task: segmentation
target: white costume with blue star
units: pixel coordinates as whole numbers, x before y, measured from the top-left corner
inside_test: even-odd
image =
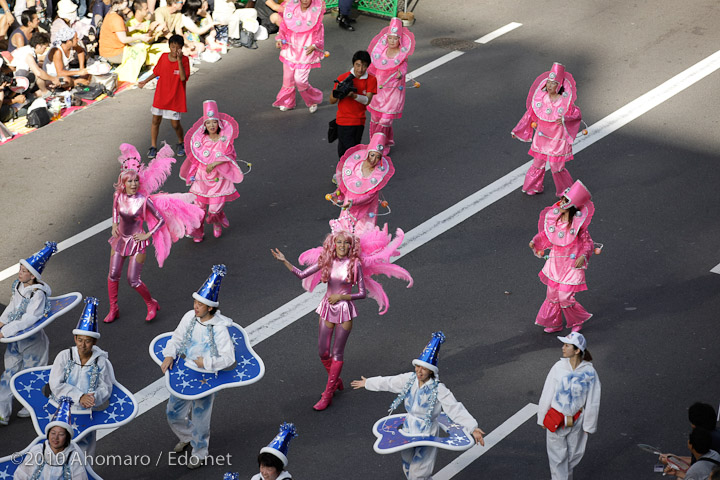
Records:
[[[7,421],[12,411],[12,393],[9,383],[13,375],[26,368],[47,365],[49,356],[49,341],[44,331],[41,330],[30,337],[8,344],[4,358],[5,370],[0,378],[0,418]],[[0,330],[4,337],[10,337],[29,327],[39,320],[45,313],[47,299],[51,294],[51,289],[47,284],[40,282],[26,287],[21,282],[17,281],[13,284],[11,301],[0,317],[0,323],[5,324]]]
[[[553,408],[566,416],[572,416],[582,408],[582,412],[571,428],[559,428],[554,432],[546,431],[547,448],[552,480],[572,480],[574,467],[578,465],[584,454],[588,435],[595,432],[597,428],[601,391],[601,384],[592,363],[583,361],[573,370],[568,358],[562,358],[551,369],[546,379],[539,403],[537,420],[539,425],[543,425],[543,421],[548,411]]]
[[[407,411],[406,421],[402,428],[404,432],[414,435],[437,435],[440,427],[437,418],[443,410],[453,421],[462,426],[469,435],[479,424],[466,409],[462,403],[457,401],[451,391],[442,383],[437,383],[437,379],[431,378],[421,388],[416,378],[403,402]],[[401,451],[404,473],[409,480],[420,480],[431,479],[437,452],[437,447],[422,446]],[[365,388],[371,391],[385,391],[397,393],[401,393],[415,373],[411,372],[395,376],[385,377],[373,377],[366,379]],[[437,399],[431,415],[431,424],[427,427],[425,421],[430,405],[430,400],[434,386],[437,386]]]
[[[107,352],[94,345],[92,351],[90,359],[83,366],[76,347],[74,346],[59,353],[54,360],[49,379],[50,390],[56,399],[65,396],[71,397],[75,408],[82,408],[79,402],[83,394],[94,392],[96,408],[101,406],[109,400],[113,388],[114,374]],[[90,456],[94,455],[96,443],[96,432],[92,431],[77,443],[79,447]]]
[[[30,480],[38,469],[41,468],[37,480],[61,480],[65,478],[63,474],[64,470],[69,470],[71,480],[88,480],[83,453],[73,442],[61,452],[55,454],[44,440],[43,442],[32,447],[28,452],[23,460],[23,462],[16,470],[13,477],[14,480]]]
[[[203,357],[203,369],[215,372],[229,367],[235,363],[234,345],[227,328],[232,324],[232,320],[220,314],[219,309],[211,319],[205,322],[200,322],[192,310],[184,315],[163,352],[163,356],[174,358],[181,354],[185,355],[186,362],[191,362],[200,357]],[[208,456],[211,415],[215,393],[193,401],[179,399],[171,394],[167,406],[167,417],[171,428],[181,442],[190,442],[193,449],[193,455],[202,459]]]

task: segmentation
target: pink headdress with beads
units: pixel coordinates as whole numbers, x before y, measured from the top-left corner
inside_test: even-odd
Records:
[[[136,148],[132,145],[128,143],[124,143],[119,146],[121,154],[118,158],[119,163],[121,164],[121,168],[123,171],[128,170],[132,170],[139,172],[142,165],[141,162],[141,156]]]

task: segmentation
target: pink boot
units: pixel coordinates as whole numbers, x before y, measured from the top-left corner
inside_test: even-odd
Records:
[[[329,359],[321,359],[321,361],[325,368],[328,374],[330,373],[331,366],[333,362],[332,358],[327,358]],[[333,390],[333,391],[338,390],[342,391],[344,390],[344,386],[342,381],[343,380],[338,377],[337,381]]]
[[[312,407],[317,411],[325,410],[332,402],[333,395],[337,381],[338,381],[344,362],[340,361],[333,361],[330,367],[327,384],[325,390],[322,394],[321,399]]]
[[[108,293],[110,305],[110,310],[108,314],[103,321],[106,323],[110,323],[116,320],[119,316],[119,310],[117,302],[118,298],[118,294],[119,282],[108,279],[107,282]]]
[[[147,287],[144,283],[140,283],[139,287],[135,287],[135,289],[142,297],[146,304],[147,308],[147,315],[145,320],[148,322],[153,320],[160,309],[159,304],[151,295]]]

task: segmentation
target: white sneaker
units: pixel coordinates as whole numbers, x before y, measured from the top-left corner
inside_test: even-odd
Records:
[[[7,422],[9,421],[0,416],[0,426],[7,426],[9,422]]]
[[[186,447],[190,444],[190,442],[186,442],[180,441],[174,446],[173,451],[176,453],[182,453]]]
[[[187,466],[190,469],[196,469],[203,465],[204,465],[204,459],[202,459],[194,455],[192,455],[189,460]]]
[[[280,106],[278,107],[281,112],[284,112],[289,110],[288,107],[282,106]]]
[[[22,418],[28,418],[31,416],[30,413],[26,408],[22,408],[17,414],[17,417]]]
[[[316,112],[318,108],[318,105],[316,104],[314,104],[309,107],[309,111],[311,114]]]

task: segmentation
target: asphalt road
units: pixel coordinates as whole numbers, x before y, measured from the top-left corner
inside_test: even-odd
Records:
[[[720,182],[717,100],[720,95],[720,74],[716,71],[578,154],[567,168],[590,188],[597,210],[589,233],[606,247],[587,272],[590,289],[577,297],[594,316],[584,330],[603,388],[599,429],[591,438],[575,478],[655,478],[652,456],[634,447],[647,442],[684,455],[689,427],[685,410],[694,401],[720,402],[717,338],[720,277],[709,271],[720,262],[717,186]],[[582,2],[574,4],[523,1],[420,3],[415,11],[417,44],[411,70],[449,53],[442,38],[470,42],[513,21],[524,25],[421,76],[422,88],[409,90],[404,117],[396,122],[395,175],[384,191],[394,213],[385,218],[392,228],[411,229],[527,162],[527,145],[511,140],[509,132],[523,113],[528,88],[536,76],[560,60],[575,77],[584,118],[591,125],[715,52],[720,42],[717,2],[697,1],[680,8],[676,2]],[[146,348],[157,334],[174,329],[213,263],[226,263],[229,272],[221,289],[222,312],[245,327],[302,293],[301,284],[270,256],[269,249],[277,246],[291,258],[320,243],[336,210],[323,200],[336,162],[336,146],[325,141],[326,126],[336,110],[325,102],[313,116],[303,107],[284,114],[270,107],[282,79],[273,42],[265,40],[257,51],[233,50],[216,65],[203,64],[188,84],[189,111],[182,123],[188,128],[201,114],[201,101],[211,98],[237,119],[243,131],[235,144],[240,157],[253,163],[253,171],[238,188],[242,197],[226,208],[232,226],[219,240],[207,235],[205,243],[178,242],[162,270],[149,258],[142,277],[163,308],[155,322],[144,324],[145,307],[138,295],[121,282],[119,321],[101,327],[100,347],[108,351],[120,382],[135,393],[161,376]],[[347,347],[343,379],[407,372],[434,330],[442,329],[448,338],[441,351],[441,378],[488,433],[530,402],[537,403],[547,371],[560,356],[560,343],[532,323],[546,291],[536,275],[542,265],[528,250],[540,210],[554,201],[549,174],[545,194],[530,198],[516,190],[398,261],[414,275],[415,286],[407,291],[401,281],[383,281],[391,303],[389,313],[378,317],[374,301],[357,302],[360,313]],[[96,469],[106,479],[177,479],[220,478],[225,470],[239,471],[244,479],[257,471],[255,456],[273,437],[281,421],[294,421],[301,435],[291,445],[289,470],[299,479],[402,479],[399,455],[375,455],[371,427],[393,400],[392,394],[345,390],[324,413],[312,411],[326,380],[316,352],[316,316],[313,312],[255,346],[267,369],[261,382],[217,395],[210,447],[211,455],[231,455],[232,467],[208,466],[196,471],[169,464],[165,453],[176,443],[160,405],[98,442],[98,454],[149,455],[153,465]],[[34,253],[45,240],[63,240],[110,217],[119,143],[131,142],[143,153],[149,145],[149,108],[153,91],[132,90],[0,147],[0,196],[4,205],[0,269]],[[454,478],[548,478],[544,434],[532,418]],[[54,256],[43,275],[56,294],[72,291],[99,297],[105,315],[109,230]],[[328,93],[333,79],[348,67],[353,51],[365,47],[386,21],[361,15],[354,33],[341,31],[329,15],[325,17],[327,59],[309,80]],[[36,435],[29,420],[15,419],[2,430],[2,456],[24,447]],[[48,327],[52,358],[70,343],[79,308]],[[186,190],[176,174],[165,185],[166,192]],[[440,451],[436,471],[458,455]],[[2,282],[0,300],[7,304],[11,279]],[[163,123],[161,138],[173,139],[169,125]]]

